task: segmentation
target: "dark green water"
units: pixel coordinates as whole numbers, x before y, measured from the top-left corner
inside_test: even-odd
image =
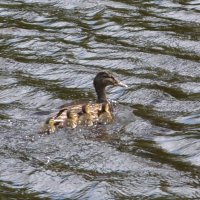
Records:
[[[182,199],[200,199],[200,55],[200,0],[194,0],[139,1],[81,0],[70,1],[66,0],[0,0],[0,120],[0,200],[17,199],[82,199],[99,200],[116,199],[120,200],[129,199],[157,199],[161,200]],[[38,129],[48,116],[48,111],[53,112],[62,104],[82,99],[95,100],[95,94],[92,83],[95,74],[103,70],[108,70],[129,86],[129,89],[115,88],[108,88],[108,94],[109,98],[118,102],[116,110],[116,119],[115,124],[87,129],[77,129],[73,131],[61,130],[53,135],[41,137],[37,134]]]

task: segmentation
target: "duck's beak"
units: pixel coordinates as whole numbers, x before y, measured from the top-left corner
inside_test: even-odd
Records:
[[[119,86],[127,88],[129,87],[125,84],[119,81],[118,80],[116,85]]]

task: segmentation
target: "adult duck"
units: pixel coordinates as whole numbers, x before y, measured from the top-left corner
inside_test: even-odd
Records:
[[[106,91],[105,91],[107,86],[115,86],[128,87],[127,85],[119,81],[111,74],[107,72],[99,72],[94,79],[93,83],[97,96],[97,98],[96,103],[82,104],[72,105],[61,108],[58,112],[53,114],[50,118],[51,125],[46,124],[45,128],[46,128],[44,132],[53,132],[51,128],[51,131],[48,131],[48,127],[50,127],[54,126],[52,124],[52,120],[54,120],[54,125],[56,128],[59,127],[63,127],[65,126],[69,116],[69,111],[75,113],[77,113],[78,118],[80,118],[75,122],[78,123],[74,125],[74,127],[80,123],[77,122],[83,121],[83,116],[92,116],[94,117],[89,119],[94,119],[94,121],[90,120],[89,127],[91,124],[95,124],[98,120],[99,113],[103,112],[107,112],[107,109],[105,109],[105,107],[101,107],[106,105],[106,108],[107,108],[109,103],[106,96]],[[55,130],[57,129],[52,129]]]

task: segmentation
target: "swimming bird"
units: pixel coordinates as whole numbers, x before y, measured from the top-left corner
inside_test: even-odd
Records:
[[[90,103],[89,105],[89,109],[86,105],[88,104],[78,104],[67,106],[62,107],[58,112],[53,114],[52,117],[56,123],[55,124],[56,127],[63,127],[63,125],[67,119],[67,112],[70,111],[74,113],[77,113],[79,118],[81,118],[77,121],[82,124],[82,121],[86,121],[81,119],[86,117],[89,118],[92,116],[97,116],[98,119],[98,114],[102,109],[102,104],[105,103],[109,103],[106,96],[106,91],[105,91],[107,86],[115,86],[128,87],[127,85],[119,81],[111,74],[107,72],[99,72],[95,77],[93,81],[93,83],[97,96],[97,98],[96,103]],[[89,122],[86,122],[87,126],[93,125],[96,120],[97,119],[92,119],[94,120],[85,120]],[[104,112],[108,112],[105,109],[104,110]]]
[[[111,105],[107,103],[103,103],[102,106],[102,108],[100,112],[99,110],[98,117],[98,122],[101,124],[107,124],[112,122],[113,120],[113,116],[111,112]]]
[[[80,125],[91,126],[93,126],[95,121],[97,120],[97,115],[96,117],[94,112],[91,112],[91,109],[89,104],[85,104],[87,105],[83,105],[82,108],[82,112],[79,113],[79,117],[78,122]]]
[[[65,120],[63,125],[69,128],[73,128],[72,129],[76,128],[78,121],[78,117],[77,113],[74,112],[70,110],[68,110],[67,113],[67,119]]]
[[[40,128],[39,133],[45,133],[50,134],[55,132],[56,130],[55,122],[53,118],[49,117],[51,118],[48,118],[42,127]]]

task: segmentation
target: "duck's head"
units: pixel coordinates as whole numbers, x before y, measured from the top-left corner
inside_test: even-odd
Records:
[[[101,87],[105,87],[110,85],[113,86],[117,86],[128,87],[127,85],[119,81],[116,78],[115,79],[113,75],[107,72],[99,72],[94,79],[94,87],[96,88]]]
[[[77,114],[76,113],[69,110],[67,112],[67,118],[69,119],[73,119],[77,118]]]
[[[90,114],[91,110],[90,105],[88,104],[84,105],[82,107],[82,112],[85,113]]]
[[[50,127],[54,126],[54,119],[51,117],[50,117],[46,120],[45,124],[50,126]]]
[[[99,72],[94,79],[94,82],[93,83],[98,97],[97,101],[100,103],[105,102],[107,102],[106,93],[105,95],[105,90],[106,86],[115,86],[128,87],[127,85],[119,81],[115,78],[114,77],[114,76],[107,72]]]
[[[50,118],[48,123],[50,127],[54,127],[54,119],[52,118]]]

